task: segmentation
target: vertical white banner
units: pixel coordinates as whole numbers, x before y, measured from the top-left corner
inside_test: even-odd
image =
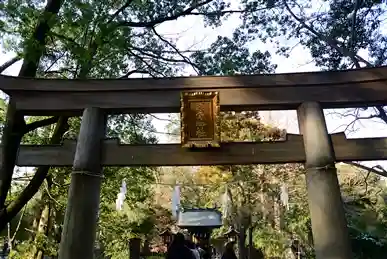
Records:
[[[177,216],[177,214],[180,208],[180,186],[178,185],[177,184],[174,188],[172,195],[172,216],[176,218]]]

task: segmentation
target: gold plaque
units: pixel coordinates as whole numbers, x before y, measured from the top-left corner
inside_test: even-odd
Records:
[[[182,147],[196,147],[200,148],[211,147],[220,147],[220,124],[219,115],[220,109],[218,92],[183,92],[181,95],[181,131]]]

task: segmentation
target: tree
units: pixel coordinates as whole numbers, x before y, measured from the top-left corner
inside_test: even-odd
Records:
[[[58,118],[51,118],[32,124],[27,125],[24,120],[23,116],[16,111],[14,105],[11,100],[7,110],[6,121],[2,137],[3,148],[8,151],[3,153],[2,164],[0,168],[0,215],[1,221],[0,230],[4,228],[5,224],[9,221],[8,213],[5,203],[6,198],[11,185],[13,170],[15,165],[18,148],[23,135],[28,132],[42,126],[51,124],[55,122]],[[34,77],[36,73],[40,58],[43,54],[45,47],[45,42],[47,34],[50,29],[61,6],[63,1],[57,0],[52,0],[47,2],[46,6],[39,18],[40,19],[34,29],[31,37],[25,38],[23,42],[24,58],[22,67],[18,76],[30,77]],[[15,2],[8,5],[3,5],[3,12],[17,12],[19,8],[23,8],[23,4],[18,6]],[[7,29],[4,22],[1,29]],[[20,209],[12,216],[16,215]],[[12,64],[12,61],[7,64]]]
[[[37,10],[40,2],[23,1],[19,3],[10,2],[2,6],[2,16],[10,23],[4,23],[0,28],[4,37],[2,42],[7,49],[19,53],[23,53],[24,46],[21,42],[26,42],[28,53],[42,53],[42,58],[39,54],[33,56],[35,62],[30,62],[26,52],[23,59],[38,68],[33,74],[19,74],[25,76],[37,76],[68,78],[119,78],[143,74],[153,76],[166,76],[176,74],[180,69],[181,64],[192,64],[176,47],[174,43],[170,42],[157,32],[156,26],[164,22],[175,20],[180,17],[192,14],[196,10],[202,12],[207,12],[211,9],[217,10],[221,8],[216,1],[209,0],[192,4],[190,1],[164,2],[151,1],[145,4],[141,2],[128,0],[111,3],[102,3],[98,1],[79,1],[65,2],[57,18],[58,23],[50,23],[47,28],[47,19],[38,24],[36,32],[41,33],[43,25],[44,36],[39,34],[39,44],[33,44],[35,40],[30,40],[29,33],[32,25],[38,19]],[[17,121],[8,120],[3,135],[3,144],[8,158],[4,159],[2,178],[5,177],[0,188],[0,204],[5,201],[9,188],[15,162],[17,148],[24,131],[14,135],[15,139],[8,138],[9,132],[17,132],[16,128],[23,128],[24,121],[20,116]],[[5,203],[0,206],[0,229],[4,228],[6,223],[16,215],[30,198],[34,195],[48,174],[48,167],[40,167],[30,184],[13,203],[5,207]],[[52,123],[58,120],[56,134],[52,136],[51,144],[59,143],[67,127],[68,117],[50,118],[47,123]],[[62,1],[50,1],[57,8],[46,12],[57,14]],[[30,45],[36,47],[38,51],[30,51]],[[34,127],[42,126],[42,123],[35,123]],[[44,42],[47,34],[49,41]],[[11,115],[12,109],[7,110]]]

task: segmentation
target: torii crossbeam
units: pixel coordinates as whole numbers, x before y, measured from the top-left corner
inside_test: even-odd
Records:
[[[322,108],[343,108],[387,105],[387,67],[378,67],[344,71],[242,76],[183,77],[174,78],[110,80],[110,79],[87,80],[35,79],[0,76],[0,89],[10,95],[13,106],[20,115],[57,115],[76,116],[83,113],[81,128],[77,143],[65,141],[63,145],[53,146],[21,146],[19,150],[18,165],[27,166],[42,165],[65,166],[74,165],[65,220],[63,229],[59,259],[92,258],[99,199],[102,166],[150,166],[173,165],[240,164],[304,162],[307,170],[306,178],[315,249],[317,259],[351,259],[351,251],[334,161],[387,159],[387,138],[359,139],[346,139],[344,134],[328,135]],[[151,113],[180,112],[180,95],[182,91],[216,91],[219,96],[221,110],[276,110],[297,109],[301,135],[288,135],[287,141],[267,143],[220,143],[219,149],[183,150],[178,145],[163,145],[143,146],[120,145],[115,141],[104,140],[105,115],[113,113]]]

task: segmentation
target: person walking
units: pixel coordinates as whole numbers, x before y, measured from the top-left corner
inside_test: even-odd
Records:
[[[235,242],[227,242],[225,246],[225,248],[221,257],[221,259],[237,259],[237,257],[234,250],[234,246]]]
[[[166,259],[196,259],[193,253],[190,248],[187,247],[186,244],[184,236],[182,233],[176,233],[174,236],[173,240],[168,249],[166,255]]]

